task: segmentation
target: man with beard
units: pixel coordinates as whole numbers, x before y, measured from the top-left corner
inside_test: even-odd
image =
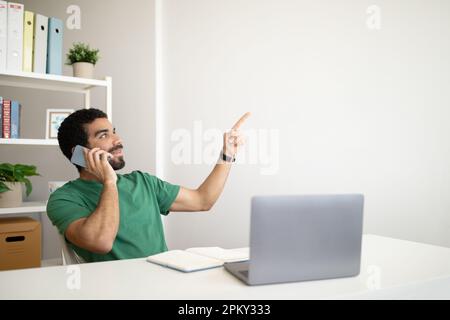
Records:
[[[78,179],[69,182],[52,193],[47,204],[47,215],[75,252],[87,262],[93,262],[144,257],[162,252],[167,250],[160,214],[166,215],[171,211],[207,211],[213,206],[223,189],[238,148],[244,142],[238,130],[249,114],[245,114],[233,127],[231,131],[224,134],[224,146],[218,162],[211,173],[197,189],[190,189],[169,183],[147,173],[136,171],[126,174],[118,174],[114,171],[122,169],[125,165],[122,141],[109,121],[106,114],[100,110],[91,108],[78,110],[65,119],[58,130],[58,141],[62,152],[70,161],[75,145],[86,146],[85,152],[86,168],[76,165],[80,175]]]

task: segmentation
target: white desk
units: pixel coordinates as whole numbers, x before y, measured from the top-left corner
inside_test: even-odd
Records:
[[[69,289],[67,285],[68,279],[74,274],[68,274],[68,267],[63,266],[0,272],[0,299],[282,299],[375,298],[416,298],[411,292],[412,286],[423,285],[433,296],[429,298],[449,298],[450,286],[450,248],[435,246],[366,234],[363,239],[361,273],[358,277],[338,279],[269,285],[250,287],[245,285],[222,268],[214,269],[186,274],[149,263],[142,259],[136,259],[79,265],[81,289]],[[444,289],[449,285],[449,290]]]

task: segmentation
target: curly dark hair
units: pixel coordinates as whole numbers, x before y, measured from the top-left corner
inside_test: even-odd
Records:
[[[89,109],[81,109],[74,112],[67,117],[61,124],[58,130],[58,143],[63,154],[70,160],[72,156],[72,149],[77,145],[79,145],[87,147],[88,141],[88,134],[84,125],[91,123],[98,118],[107,118],[107,114],[98,109],[91,108]],[[80,173],[83,167],[75,165]]]

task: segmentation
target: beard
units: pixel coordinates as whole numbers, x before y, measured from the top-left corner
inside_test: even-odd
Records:
[[[115,157],[108,160],[111,166],[115,171],[118,170],[122,169],[125,165],[125,160],[124,162],[123,156],[119,156],[121,157]]]
[[[123,156],[117,156],[119,157],[115,157],[108,159],[108,161],[114,171],[122,169],[125,165],[125,162]],[[121,144],[120,144],[115,147],[109,150],[108,152],[112,153],[114,151],[123,149],[123,145]]]

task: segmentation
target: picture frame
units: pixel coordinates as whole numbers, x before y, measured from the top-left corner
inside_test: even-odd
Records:
[[[58,131],[59,127],[66,117],[75,111],[72,109],[47,109],[46,124],[46,139],[57,139]]]

